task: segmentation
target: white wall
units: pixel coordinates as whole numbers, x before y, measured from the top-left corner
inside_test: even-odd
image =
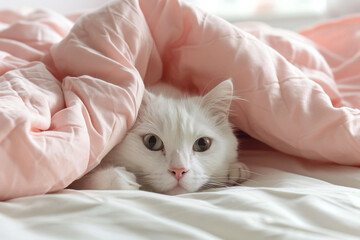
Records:
[[[90,9],[98,7],[111,0],[6,0],[0,0],[0,9],[13,8],[49,8],[63,14],[76,13],[86,9]]]
[[[277,27],[293,29],[298,29],[330,17],[336,17],[343,16],[350,13],[360,13],[360,0],[273,0],[185,0],[213,12],[230,21],[261,21],[266,22],[273,26]],[[75,13],[88,9],[96,8],[112,0],[0,0],[0,9],[9,8],[49,8],[64,14]],[[273,3],[278,2],[280,7],[276,7],[269,12],[263,12],[255,14],[250,7],[256,3],[263,3],[269,2]],[[300,6],[306,4],[315,4],[313,7],[302,10]],[[317,5],[320,2],[326,2],[325,8]],[[299,11],[302,14],[295,14],[294,9]],[[228,14],[231,9],[232,14]],[[214,9],[210,9],[212,5]],[[249,11],[245,9],[250,9]]]
[[[254,21],[260,21],[265,22],[275,27],[294,29],[299,29],[330,18],[342,17],[349,14],[360,14],[360,0],[185,0],[190,3],[196,5],[224,18],[231,22]]]

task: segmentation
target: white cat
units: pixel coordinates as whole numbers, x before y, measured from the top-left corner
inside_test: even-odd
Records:
[[[204,188],[233,185],[249,178],[249,171],[245,165],[237,161],[237,149],[238,143],[228,119],[230,107],[233,96],[233,86],[231,80],[225,80],[204,96],[186,96],[178,90],[168,85],[161,83],[154,86],[145,92],[136,123],[121,142],[105,157],[100,165],[73,185],[76,189],[115,190],[122,190],[141,189],[171,195],[197,191]]]

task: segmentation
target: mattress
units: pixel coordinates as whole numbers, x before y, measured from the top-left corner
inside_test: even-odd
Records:
[[[250,166],[253,173],[251,179],[239,186],[234,187],[213,189],[202,192],[171,196],[142,191],[81,191],[68,189],[52,194],[20,198],[0,203],[0,239],[159,239],[290,239],[312,239],[316,240],[325,239],[359,239],[360,233],[360,177],[358,168],[311,162],[280,153],[252,139],[245,139],[241,153],[242,159]]]

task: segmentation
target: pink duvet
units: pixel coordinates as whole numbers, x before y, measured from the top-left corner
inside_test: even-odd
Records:
[[[246,100],[233,102],[232,123],[250,135],[281,151],[308,159],[360,166],[360,18],[352,18],[323,24],[304,31],[300,34],[271,28],[261,24],[241,24],[235,26],[211,15],[204,13],[176,0],[122,0],[110,4],[77,20],[74,26],[71,20],[54,12],[40,11],[24,12],[4,11],[0,13],[0,200],[60,190],[96,166],[110,149],[119,142],[134,122],[140,105],[144,86],[155,83],[162,79],[188,91],[201,92],[230,77],[234,80],[235,94]]]

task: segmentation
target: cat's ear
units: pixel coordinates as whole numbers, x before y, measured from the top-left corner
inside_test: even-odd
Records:
[[[153,94],[146,89],[144,89],[144,91],[142,101],[142,105],[145,106],[146,106],[146,105],[151,103],[154,96]]]
[[[229,114],[230,110],[230,106],[233,98],[233,84],[231,80],[232,79],[229,79],[224,81],[219,84],[204,96],[203,99],[202,103],[205,108],[209,109],[212,115],[218,119],[218,121],[223,121],[228,119]]]

